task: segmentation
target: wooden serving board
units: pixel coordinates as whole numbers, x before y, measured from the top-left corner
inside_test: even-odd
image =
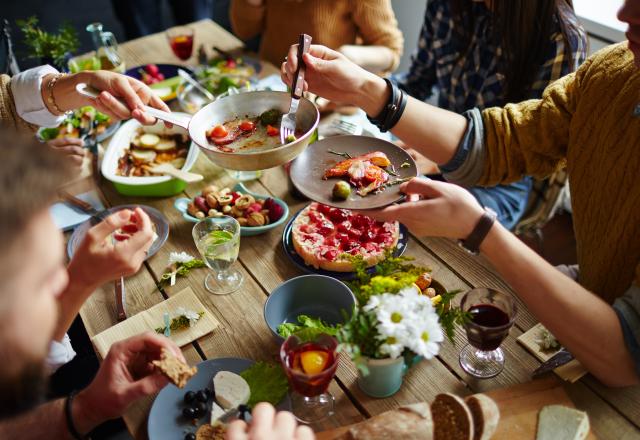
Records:
[[[538,412],[545,405],[557,404],[571,407],[575,406],[564,390],[560,381],[554,377],[491,391],[485,393],[496,401],[500,410],[500,422],[497,430],[492,439],[496,440],[527,439],[534,440],[536,436]],[[350,425],[332,430],[317,433],[317,440],[345,440],[350,438],[346,435]],[[596,440],[595,436],[591,432],[587,439]]]

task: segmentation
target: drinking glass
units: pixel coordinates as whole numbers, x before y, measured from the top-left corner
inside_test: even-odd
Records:
[[[194,241],[207,266],[215,272],[209,273],[205,279],[205,286],[208,291],[217,295],[222,295],[234,292],[240,287],[243,281],[243,273],[232,267],[238,257],[240,244],[240,225],[235,218],[228,216],[224,216],[217,218],[206,218],[195,224],[192,231]]]
[[[495,377],[503,370],[505,361],[503,352],[500,347],[501,343],[507,336],[515,320],[517,311],[515,301],[512,296],[489,288],[476,288],[465,294],[460,306],[463,311],[470,313],[471,319],[465,323],[465,327],[469,343],[462,350],[459,357],[460,366],[469,374],[480,379]]]
[[[194,32],[191,28],[183,26],[169,28],[166,33],[169,43],[174,54],[179,58],[184,61],[188,60],[191,56],[193,50]]]
[[[281,347],[280,352],[281,361],[293,390],[291,397],[292,401],[292,412],[299,421],[305,423],[313,423],[330,416],[334,413],[334,397],[328,391],[328,386],[335,375],[338,364],[337,342],[335,338],[325,334],[322,334],[310,341],[303,341],[294,335],[287,338]],[[316,353],[323,353],[326,358],[324,368],[316,374],[307,374],[303,369],[303,355],[309,355],[312,351]]]

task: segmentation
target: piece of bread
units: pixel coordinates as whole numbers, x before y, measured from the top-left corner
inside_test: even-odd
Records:
[[[498,407],[494,401],[489,397],[483,394],[476,394],[463,399],[471,412],[474,425],[474,440],[487,440],[491,439],[497,428],[500,416]]]
[[[430,408],[425,402],[406,406],[377,415],[366,421],[355,425],[350,428],[349,433],[350,438],[354,440],[389,440],[393,439],[414,440],[433,440],[433,427]]]
[[[462,399],[455,395],[447,393],[437,395],[431,406],[431,410],[434,428],[433,433],[434,440],[470,440],[474,439],[474,427],[472,415],[468,407]]]
[[[242,404],[247,404],[251,394],[249,386],[245,379],[237,374],[227,371],[220,371],[214,376],[213,381],[216,401],[226,410],[237,407]]]
[[[226,432],[226,425],[220,424],[212,425],[204,423],[206,424],[201,425],[196,432],[196,440],[224,440]]]
[[[197,372],[197,367],[191,367],[176,357],[169,351],[163,348],[161,354],[161,359],[153,361],[152,364],[162,373],[175,385],[180,388],[184,387],[190,378],[194,376]]]
[[[560,405],[550,405],[542,408],[539,413],[536,440],[582,440],[586,438],[590,430],[590,426],[588,416],[585,412],[564,406]]]

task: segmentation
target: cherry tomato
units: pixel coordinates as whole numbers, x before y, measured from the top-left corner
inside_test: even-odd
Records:
[[[279,134],[279,129],[271,125],[267,125],[266,129],[269,136],[278,136]]]
[[[255,127],[255,125],[253,122],[246,120],[247,121],[242,121],[239,126],[240,130],[244,131],[245,132],[253,131]]]
[[[157,65],[155,64],[149,64],[144,67],[144,68],[147,73],[154,77],[158,75],[159,71],[159,69]]]
[[[133,224],[127,224],[123,226],[122,226],[121,230],[124,232],[131,234],[138,232],[138,228],[137,225]]]
[[[228,59],[226,62],[226,67],[231,68],[235,68],[236,66],[236,62],[232,59]]]
[[[210,133],[212,137],[219,138],[225,137],[229,134],[227,129],[224,126],[220,125],[216,125],[212,130]]]
[[[165,79],[165,75],[163,73],[159,72],[155,77],[160,81],[166,80]]]

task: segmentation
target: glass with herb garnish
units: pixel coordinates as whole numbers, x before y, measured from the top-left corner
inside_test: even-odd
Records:
[[[194,226],[192,233],[196,246],[203,257],[207,266],[215,272],[206,276],[205,283],[207,290],[214,294],[221,295],[234,292],[240,287],[243,281],[243,274],[233,266],[238,257],[240,244],[240,225],[235,218],[227,216],[216,218],[207,218],[202,220]]]

